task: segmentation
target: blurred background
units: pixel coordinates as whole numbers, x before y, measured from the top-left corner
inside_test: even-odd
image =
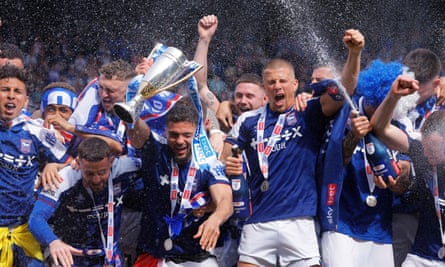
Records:
[[[67,81],[80,91],[88,81],[95,77],[100,66],[120,57],[136,65],[142,56],[147,56],[156,42],[179,48],[191,59],[197,42],[197,22],[203,15],[214,14],[219,17],[219,25],[209,50],[209,86],[221,100],[231,97],[234,82],[242,72],[259,72],[264,62],[273,57],[282,57],[292,61],[302,87],[309,79],[313,66],[317,64],[334,64],[341,67],[347,53],[342,42],[343,31],[349,28],[359,29],[366,36],[366,45],[362,58],[363,67],[373,59],[399,60],[411,50],[420,47],[432,49],[445,63],[445,0],[374,0],[326,1],[302,0],[226,0],[222,1],[202,0],[145,0],[101,0],[97,1],[75,0],[49,0],[21,1],[3,0],[0,4],[0,41],[14,43],[26,53],[25,66],[33,73],[32,102],[39,102],[40,88],[53,81]]]

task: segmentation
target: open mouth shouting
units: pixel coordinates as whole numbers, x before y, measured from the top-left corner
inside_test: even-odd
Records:
[[[7,103],[5,106],[5,112],[10,115],[12,115],[16,109],[16,105],[13,103]]]
[[[113,99],[108,98],[104,98],[103,100],[102,98],[102,106],[104,109],[105,110],[109,112],[113,110],[113,104],[114,104],[112,100]]]
[[[273,100],[274,104],[277,109],[282,110],[287,108],[285,99],[285,95],[284,92],[279,92],[274,95]]]
[[[12,119],[18,115],[17,113],[18,113],[17,109],[17,105],[14,103],[8,102],[10,103],[6,103],[3,107],[2,114],[3,119]]]

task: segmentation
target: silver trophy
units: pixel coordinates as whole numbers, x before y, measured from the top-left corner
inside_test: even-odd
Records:
[[[162,91],[167,90],[174,87],[188,79],[203,67],[200,65],[195,69],[193,70],[189,67],[192,62],[187,60],[184,54],[179,49],[172,47],[168,47],[157,59],[153,65],[149,69],[144,76],[140,84],[137,92],[134,98],[130,101],[126,103],[115,103],[113,107],[114,111],[119,117],[122,120],[128,123],[134,123],[138,117],[144,105],[144,100],[149,98],[157,94]]]

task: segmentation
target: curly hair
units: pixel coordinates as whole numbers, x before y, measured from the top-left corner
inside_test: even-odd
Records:
[[[386,63],[378,59],[371,62],[371,64],[367,68],[360,72],[359,78],[357,83],[356,92],[355,91],[356,96],[363,96],[367,105],[372,105],[370,106],[376,107],[382,102],[389,91],[393,82],[399,75],[403,73],[403,65],[399,62],[394,61]]]
[[[27,89],[30,81],[30,78],[29,73],[24,70],[17,67],[15,65],[7,64],[8,65],[1,66],[0,69],[0,79],[15,78],[23,82],[24,84]]]
[[[120,60],[113,61],[102,66],[99,71],[100,75],[105,77],[107,79],[112,79],[114,78],[122,81],[130,79],[136,76],[137,74],[130,64],[122,59],[118,59]]]

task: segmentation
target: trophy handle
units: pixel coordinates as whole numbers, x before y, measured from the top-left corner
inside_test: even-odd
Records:
[[[158,92],[170,89],[171,88],[176,86],[181,83],[190,78],[197,72],[203,68],[203,66],[202,65],[198,65],[196,69],[187,74],[182,78],[173,83],[166,86],[156,91],[158,91]]]
[[[154,55],[156,51],[160,49],[163,45],[162,43],[156,43],[154,47],[151,51],[147,57],[148,58],[150,59],[153,58]]]

